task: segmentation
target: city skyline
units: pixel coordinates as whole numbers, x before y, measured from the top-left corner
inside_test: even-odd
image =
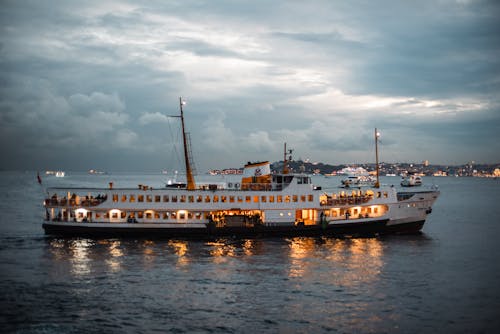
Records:
[[[433,164],[461,165],[473,160],[479,163],[500,163],[500,75],[498,54],[500,50],[500,5],[494,1],[440,0],[414,3],[391,1],[373,3],[317,1],[235,2],[220,1],[146,2],[138,1],[84,2],[5,2],[0,10],[0,70],[2,74],[0,89],[0,138],[3,169],[45,170],[50,169],[85,170],[94,168],[115,171],[172,169],[179,164],[179,134],[177,120],[167,116],[179,114],[179,96],[186,100],[185,115],[196,165],[200,171],[242,165],[248,161],[282,159],[284,142],[294,149],[294,157],[333,164],[366,163],[374,160],[373,128],[381,131],[379,160],[416,162],[428,160]]]

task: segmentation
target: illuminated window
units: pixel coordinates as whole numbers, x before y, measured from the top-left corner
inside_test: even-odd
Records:
[[[177,202],[177,196],[172,196],[171,199],[172,202]]]
[[[155,202],[161,202],[161,196],[159,195],[155,195]]]
[[[230,196],[229,198],[229,202],[232,203],[236,202],[235,201],[235,200],[234,196]]]
[[[218,196],[216,195],[214,195],[213,200],[214,203],[218,202],[219,200]]]
[[[245,202],[250,203],[251,201],[251,196],[246,196],[245,198]]]
[[[198,195],[196,201],[199,203],[203,201],[203,199],[202,195]]]
[[[185,219],[186,215],[185,216],[185,212],[179,212],[179,219]]]
[[[188,198],[188,202],[190,203],[194,203],[194,196],[193,195],[189,195]]]
[[[168,219],[169,217],[169,212],[164,212],[163,215],[163,219]]]
[[[144,202],[144,196],[142,195],[138,195],[138,202]]]
[[[181,204],[182,203],[186,202],[186,195],[181,195],[180,200]]]
[[[171,219],[176,219],[177,215],[176,212],[171,212]]]
[[[292,197],[292,201],[294,202],[298,202],[298,196],[297,195],[293,195]]]
[[[269,202],[274,203],[274,196],[269,196]]]
[[[167,195],[163,195],[163,202],[169,202],[169,196]]]
[[[259,196],[254,196],[253,198],[253,202],[256,203],[260,202],[259,201]]]
[[[314,198],[315,197],[311,194],[309,195],[308,196],[308,200],[309,202],[313,202]]]
[[[130,202],[135,202],[135,195],[130,195],[129,198]]]
[[[278,195],[277,198],[277,202],[280,203],[282,202],[282,195]]]
[[[290,201],[290,197],[291,196],[287,195],[285,197],[285,202],[289,203]]]
[[[221,196],[221,202],[225,203],[227,201],[226,196]]]
[[[267,197],[265,196],[261,196],[261,202],[265,203],[267,199]]]
[[[210,196],[208,195],[206,195],[205,200],[206,203],[209,203],[210,201]]]
[[[127,201],[127,197],[124,193],[121,198],[121,202],[126,202]]]
[[[142,212],[137,212],[137,217],[141,219],[144,217],[144,213]]]
[[[152,213],[150,212],[146,212],[145,215],[146,220],[147,219],[151,219],[152,217]]]
[[[121,216],[122,220],[124,218],[126,218],[126,212],[124,211],[122,213],[121,211]]]
[[[237,198],[237,202],[240,203],[244,202],[243,201],[243,197],[242,196],[238,196]]]
[[[306,202],[306,195],[301,195],[301,202]]]
[[[112,197],[112,201],[114,202],[118,202],[118,194],[113,194]]]
[[[148,202],[152,202],[152,195],[147,195],[146,198],[147,203]]]

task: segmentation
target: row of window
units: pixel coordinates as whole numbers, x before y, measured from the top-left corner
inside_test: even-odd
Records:
[[[226,203],[226,202],[233,203],[249,203],[253,202],[256,203],[260,202],[264,203],[268,202],[270,203],[279,202],[277,203],[286,202],[313,202],[315,197],[311,194],[307,195],[284,195],[256,196],[258,195],[250,196],[228,196],[222,195],[220,196],[216,195],[210,196],[212,195],[179,195],[181,196],[173,195],[136,195],[132,194],[126,195],[113,194],[112,197],[113,202],[157,202],[155,203],[164,202],[199,203],[203,202],[208,203],[212,202],[215,203],[219,202]]]
[[[203,218],[208,219],[210,214],[208,213],[178,211],[180,212],[158,212],[150,211],[124,212],[126,211],[119,212],[111,211],[113,212],[100,213],[98,212],[94,213],[94,217],[93,217],[91,212],[84,213],[79,211],[76,218],[93,218],[98,219],[102,217],[107,219],[109,218],[116,219],[120,218],[123,219],[127,218],[150,219],[187,219],[201,219]]]

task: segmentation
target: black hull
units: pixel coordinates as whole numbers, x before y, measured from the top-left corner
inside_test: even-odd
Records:
[[[424,221],[413,222],[409,223],[387,226],[388,220],[379,220],[368,222],[339,224],[323,226],[319,225],[299,226],[267,226],[245,227],[230,227],[218,228],[214,227],[200,228],[173,228],[129,227],[112,227],[92,226],[92,223],[82,226],[42,224],[46,235],[76,237],[136,237],[159,238],[177,238],[204,239],[218,237],[235,237],[244,238],[267,237],[286,237],[319,236],[341,237],[346,236],[371,236],[381,234],[408,233],[416,233],[423,227]]]

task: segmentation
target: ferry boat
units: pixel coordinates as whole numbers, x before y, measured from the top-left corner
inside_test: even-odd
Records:
[[[50,188],[46,191],[52,195],[45,199],[45,217],[43,225],[46,234],[74,236],[128,236],[206,238],[225,236],[247,237],[270,236],[321,236],[368,235],[390,233],[404,233],[420,231],[439,194],[437,189],[415,192],[398,192],[395,187],[380,187],[378,180],[372,189],[340,190],[332,194],[313,184],[310,176],[303,174],[293,174],[288,171],[285,149],[283,172],[272,175],[269,161],[246,163],[240,182],[225,186],[218,184],[197,185],[192,173],[188,143],[184,125],[183,102],[180,98],[180,116],[183,136],[186,183],[175,187],[153,188],[147,185],[139,185],[134,188],[118,188],[112,183],[103,188]]]
[[[410,187],[421,186],[422,184],[422,178],[418,175],[408,175],[410,176],[403,177],[403,178],[400,184],[404,187]]]

